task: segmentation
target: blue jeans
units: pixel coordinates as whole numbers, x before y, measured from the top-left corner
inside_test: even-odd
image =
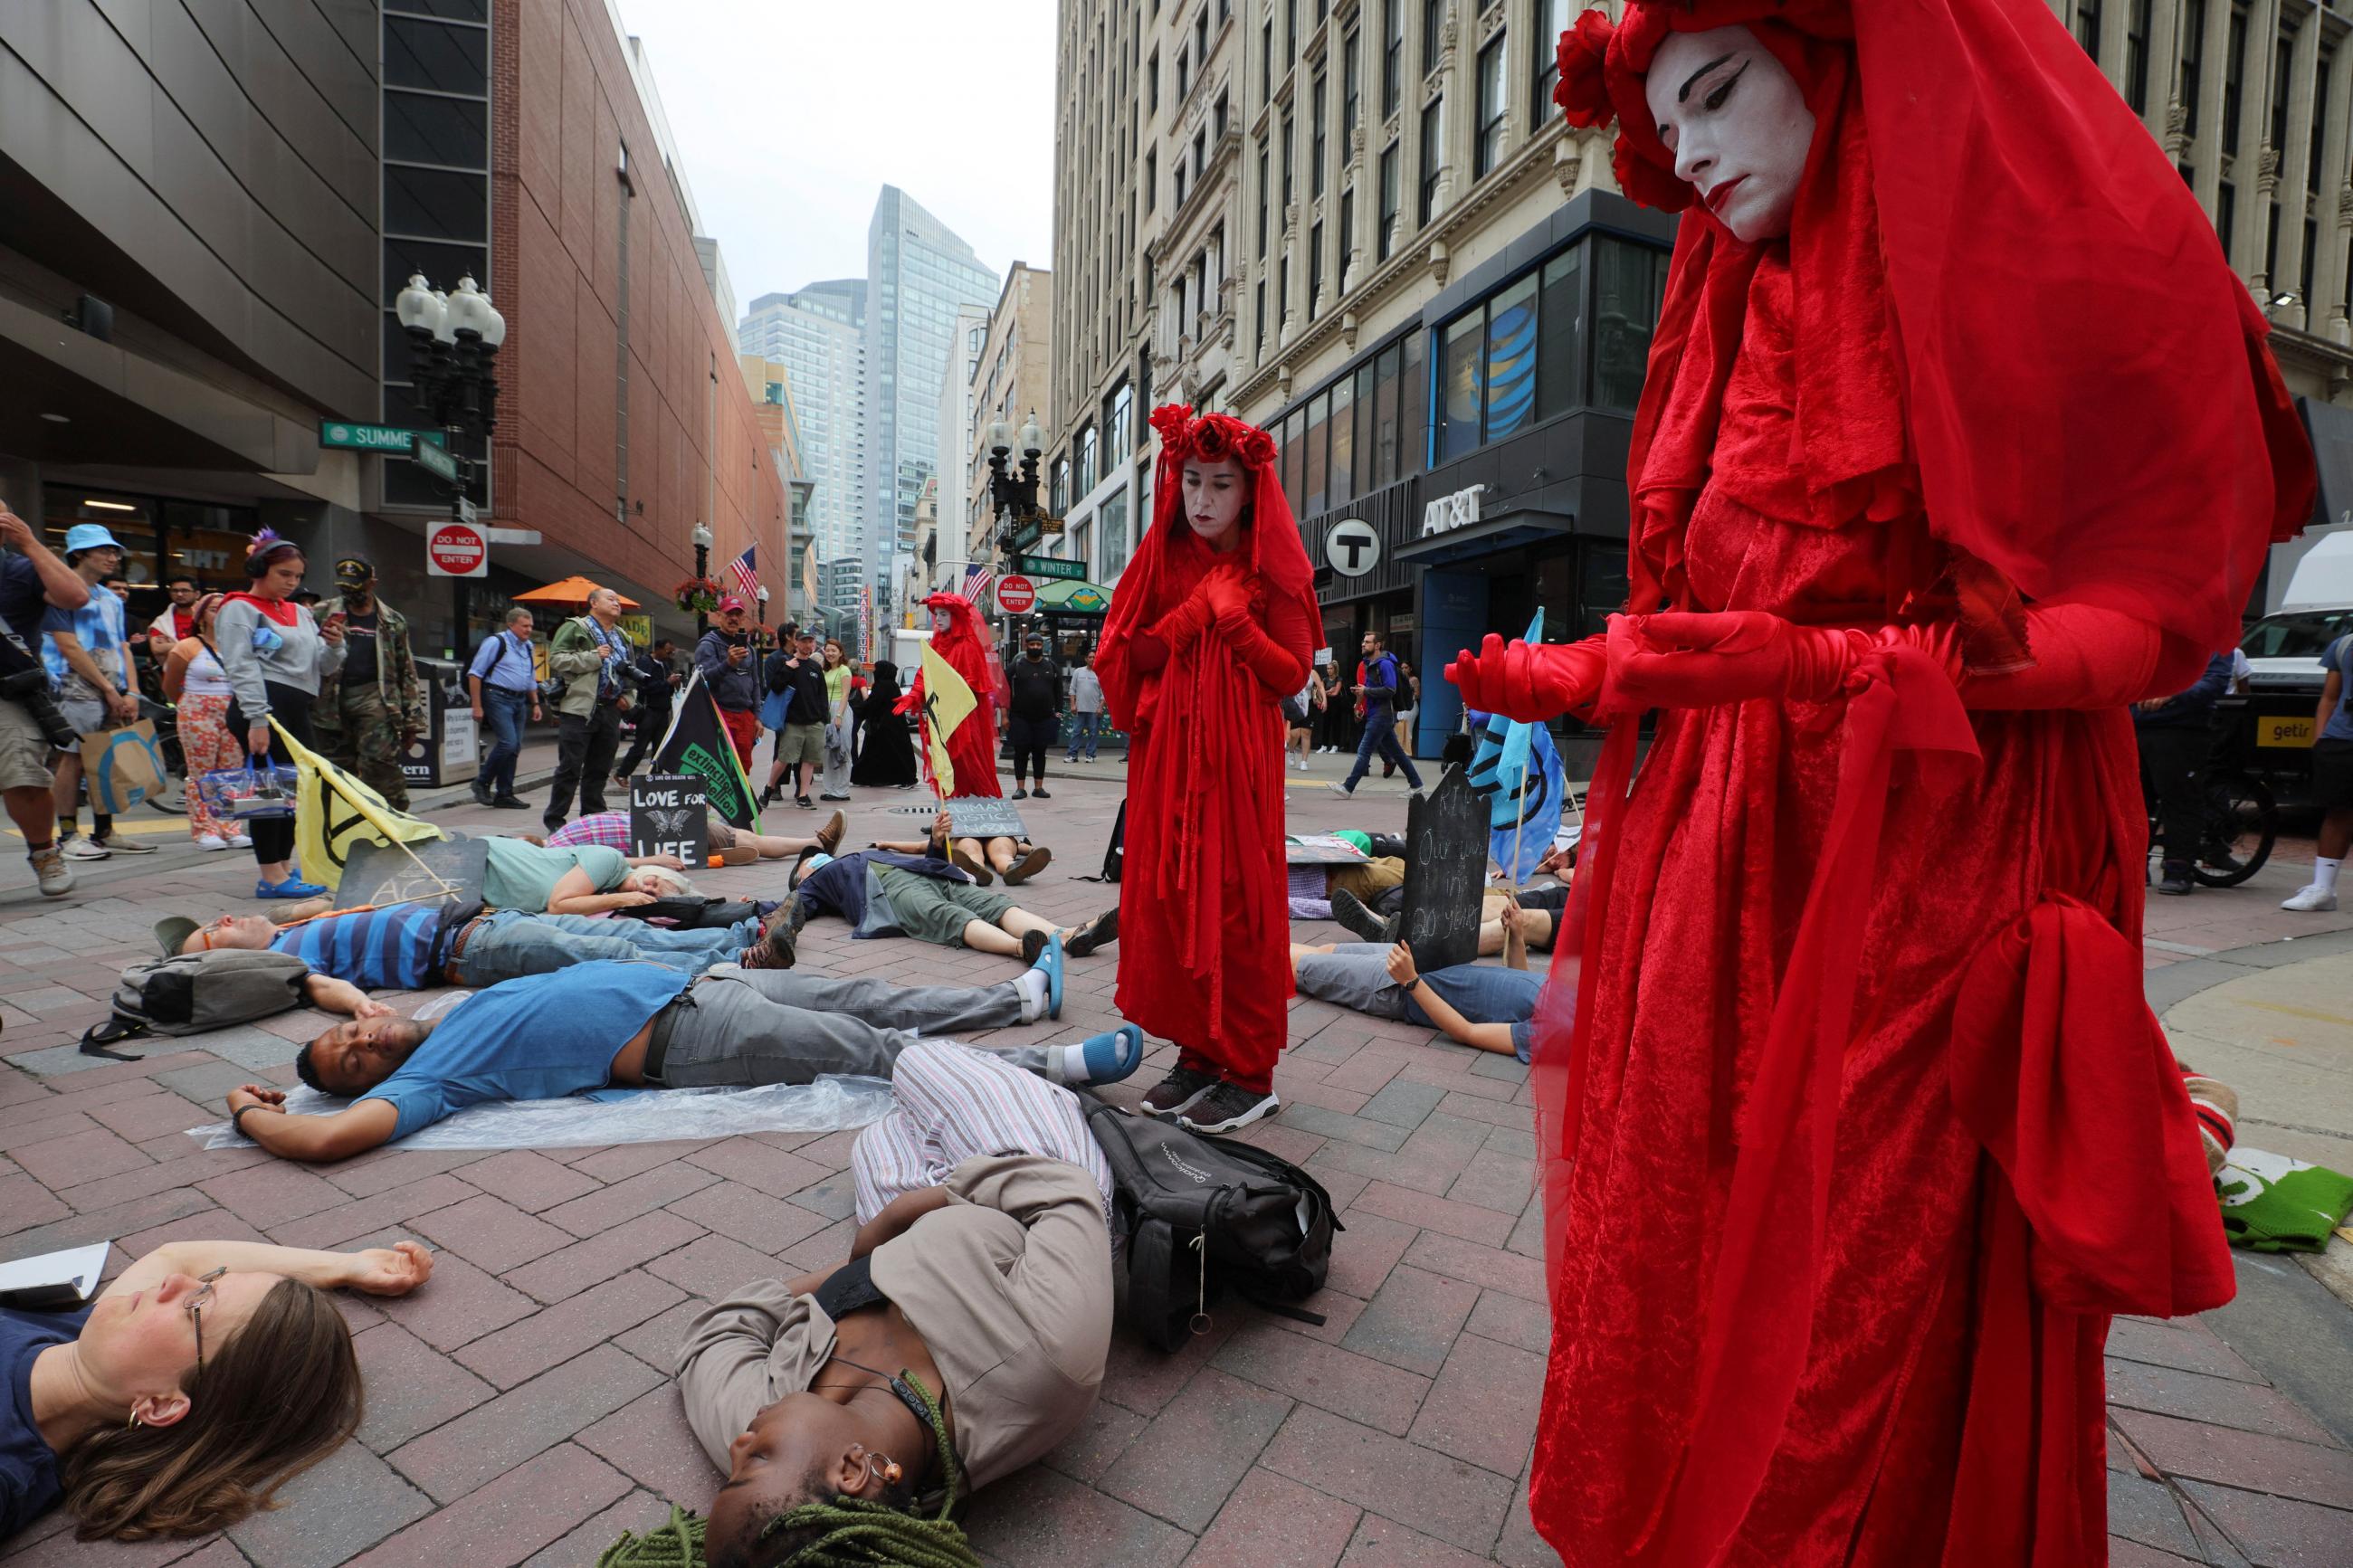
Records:
[[[476,988],[527,975],[547,973],[574,963],[596,960],[654,962],[699,974],[714,964],[737,960],[744,948],[760,940],[760,921],[753,917],[728,928],[684,931],[656,927],[637,920],[500,911],[474,930],[457,963],[462,984]]]
[[[482,689],[484,717],[496,739],[481,765],[477,778],[486,792],[495,795],[513,794],[515,768],[522,742],[523,726],[531,707],[532,694],[485,685]]]
[[[1421,789],[1422,782],[1411,761],[1394,736],[1395,712],[1387,703],[1369,704],[1356,759],[1343,787],[1352,792],[1366,773],[1377,752],[1385,760],[1402,769],[1413,789]]]
[[[1096,759],[1097,737],[1103,715],[1097,712],[1075,712],[1072,716],[1072,729],[1066,758],[1069,762],[1077,762],[1082,742],[1087,760],[1092,761]]]

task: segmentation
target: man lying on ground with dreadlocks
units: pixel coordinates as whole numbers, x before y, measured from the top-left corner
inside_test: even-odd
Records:
[[[1105,1367],[1113,1305],[1109,1212],[1112,1176],[1073,1094],[989,1055],[951,1042],[911,1045],[895,1064],[892,1112],[860,1134],[851,1155],[860,1226],[842,1268],[748,1286],[707,1309],[690,1328],[675,1373],[688,1422],[713,1463],[729,1472],[706,1521],[681,1513],[643,1539],[626,1536],[599,1561],[606,1568],[823,1568],[846,1563],[976,1568],[979,1561],[950,1514],[965,1494],[1036,1461],[1075,1431],[1092,1408]]]

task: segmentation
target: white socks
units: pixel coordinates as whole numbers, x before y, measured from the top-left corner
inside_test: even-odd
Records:
[[[2334,892],[2341,860],[2317,856],[2314,862],[2313,885],[2326,891]]]
[[[1021,1023],[1030,1023],[1044,1016],[1049,1005],[1050,995],[1048,977],[1043,971],[1033,967],[1024,972],[1011,983],[1021,999]]]

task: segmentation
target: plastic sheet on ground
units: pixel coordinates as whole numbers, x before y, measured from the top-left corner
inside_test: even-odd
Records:
[[[824,1132],[862,1127],[882,1117],[893,1104],[890,1083],[873,1078],[828,1075],[809,1084],[730,1088],[615,1089],[556,1100],[488,1102],[467,1108],[389,1145],[405,1150],[552,1148],[672,1141],[706,1141],[760,1131]],[[299,1086],[288,1091],[285,1110],[298,1114],[332,1114],[351,1102]],[[254,1147],[254,1142],[225,1121],[188,1130],[205,1149]]]

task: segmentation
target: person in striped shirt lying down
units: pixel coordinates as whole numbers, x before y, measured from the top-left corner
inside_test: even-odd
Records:
[[[708,824],[708,845],[714,851],[741,847],[754,849],[761,859],[790,858],[814,847],[828,854],[836,851],[846,831],[847,818],[838,810],[811,837],[797,837],[755,833],[734,827],[712,815]],[[542,840],[526,838],[551,847],[569,847],[586,845],[602,846],[628,854],[632,846],[629,812],[619,810],[588,815],[575,819]]]

